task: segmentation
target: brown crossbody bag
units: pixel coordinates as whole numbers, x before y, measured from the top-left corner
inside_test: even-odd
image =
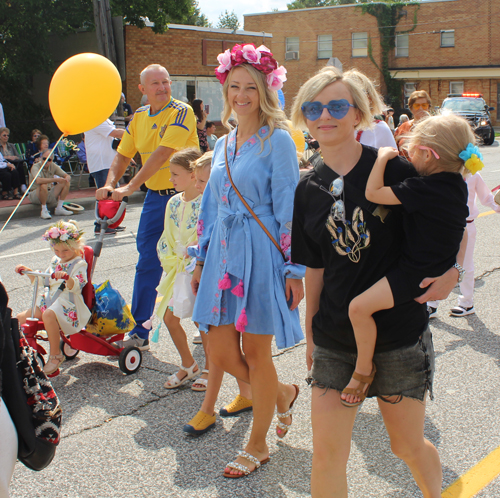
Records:
[[[245,200],[239,191],[236,187],[232,179],[228,163],[227,152],[227,142],[228,138],[226,135],[225,142],[225,164],[228,177],[233,188],[236,193],[241,201],[269,238],[275,246],[279,251],[286,263],[287,259],[284,253],[278,243],[271,234],[254,212]]]

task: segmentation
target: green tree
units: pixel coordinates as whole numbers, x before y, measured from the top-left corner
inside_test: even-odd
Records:
[[[34,127],[42,127],[44,118],[50,118],[49,110],[33,103],[32,95],[33,77],[39,73],[51,74],[55,68],[47,48],[50,35],[65,36],[82,29],[94,29],[93,0],[2,0],[0,6],[0,94],[8,125],[12,128],[14,140],[19,141],[24,139]],[[129,0],[110,0],[112,14],[122,16],[126,22],[141,28],[145,26],[144,17],[154,23],[153,32],[160,33],[165,32],[168,23],[185,23],[193,16],[198,15],[198,22],[202,22],[197,0],[144,0],[133,2]]]
[[[362,2],[364,0],[295,0],[287,4],[288,10],[307,8],[324,7],[339,5],[354,4]]]
[[[236,30],[240,27],[240,24],[237,16],[234,10],[230,13],[226,10],[222,13],[221,13],[219,17],[218,23],[216,27],[222,29],[226,28]]]
[[[203,27],[212,27],[212,23],[209,20],[205,15],[201,13],[198,1],[196,0],[192,0],[193,12],[187,19],[186,21],[181,24],[198,26]]]

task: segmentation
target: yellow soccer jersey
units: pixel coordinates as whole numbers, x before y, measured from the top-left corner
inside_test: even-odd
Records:
[[[190,147],[199,147],[196,122],[192,108],[188,105],[175,99],[171,98],[169,103],[154,115],[150,115],[150,105],[144,106],[136,110],[129,124],[118,148],[118,152],[127,157],[132,158],[138,150],[140,154],[144,166],[152,153],[160,146],[179,150]],[[146,183],[147,187],[154,190],[161,190],[174,188],[170,178],[169,159]]]

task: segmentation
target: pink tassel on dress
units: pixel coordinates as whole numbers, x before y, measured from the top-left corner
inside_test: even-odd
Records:
[[[218,288],[221,290],[225,290],[230,289],[231,285],[231,283],[228,272],[227,274],[226,272],[222,280],[220,280],[218,284]]]
[[[241,279],[237,286],[234,287],[231,292],[236,296],[242,298],[244,297],[244,287],[243,282]]]
[[[248,322],[245,308],[243,308],[239,317],[236,324],[236,328],[239,332],[244,333],[245,331],[245,326],[248,325]]]

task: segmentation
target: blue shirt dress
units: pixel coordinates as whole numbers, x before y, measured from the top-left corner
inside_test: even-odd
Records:
[[[258,334],[275,335],[277,348],[291,347],[303,339],[298,310],[290,311],[285,294],[285,278],[304,278],[305,267],[290,262],[291,226],[295,188],[300,178],[295,146],[289,133],[280,129],[275,129],[270,139],[264,141],[263,151],[260,139],[268,135],[269,127],[263,127],[236,151],[236,128],[228,136],[228,162],[233,182],[252,209],[280,245],[288,259],[285,263],[281,254],[242,203],[233,189],[226,172],[224,149],[226,136],[217,141],[214,151],[211,174],[202,199],[198,223],[198,245],[193,253],[204,265],[192,319],[199,323],[201,330],[207,331],[209,326],[227,325],[234,323],[238,331]]]

